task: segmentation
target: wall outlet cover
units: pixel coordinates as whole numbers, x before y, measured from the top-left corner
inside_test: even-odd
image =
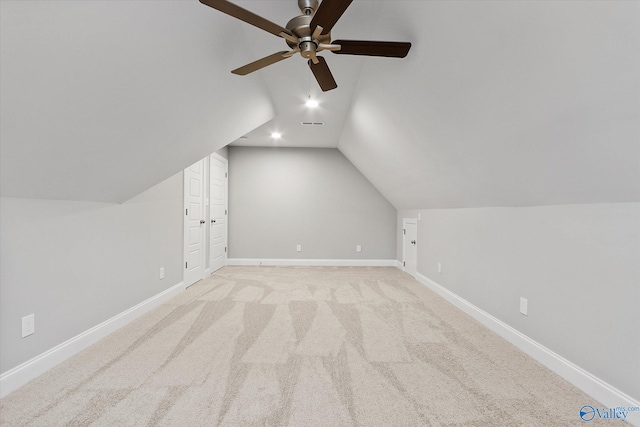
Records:
[[[528,300],[524,298],[521,297],[520,300],[520,313],[524,315],[528,315]]]
[[[35,331],[35,317],[34,313],[29,315],[22,318],[22,338],[24,338],[28,336],[33,334]]]

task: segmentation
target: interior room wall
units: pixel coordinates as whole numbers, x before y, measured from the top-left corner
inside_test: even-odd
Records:
[[[638,337],[640,289],[640,203],[617,203],[613,204],[563,205],[554,206],[451,209],[432,209],[398,212],[398,259],[402,259],[402,218],[422,216],[418,223],[418,273],[428,278],[621,391],[636,399],[640,398],[640,345]],[[519,313],[519,297],[528,298],[528,316]],[[438,262],[443,269],[438,273]]]
[[[216,151],[216,155],[217,154],[226,159],[228,159],[228,157],[229,147],[227,146],[224,147]]]
[[[396,260],[395,233],[396,210],[336,148],[259,148],[230,146],[229,152],[229,258],[272,259],[354,259]],[[356,252],[356,245],[361,245],[363,252]],[[297,252],[296,245],[301,245],[303,251]]]
[[[182,281],[182,240],[183,174],[179,173],[126,202],[121,204],[34,199],[2,198],[0,204],[1,223],[0,228],[0,369],[3,373],[121,313]],[[21,317],[35,313],[35,334],[21,338]],[[160,267],[164,267],[165,279],[159,280]]]

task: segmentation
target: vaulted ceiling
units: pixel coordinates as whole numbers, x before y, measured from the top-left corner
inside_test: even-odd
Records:
[[[332,38],[411,41],[412,49],[405,59],[375,58],[323,53],[339,86],[335,91],[321,92],[302,57],[296,56],[241,78],[229,70],[286,48],[284,40],[229,17],[194,0],[162,1],[0,1],[0,156],[2,196],[116,202],[123,202],[225,145],[337,147],[398,209],[640,201],[640,3],[629,1],[540,2],[536,1],[445,1],[355,0],[333,29]],[[236,3],[281,25],[299,13],[296,0],[255,0]],[[307,110],[303,103],[310,95],[321,103],[317,109]],[[278,142],[268,138],[273,129],[284,135]],[[324,126],[302,127],[303,121],[323,122]]]

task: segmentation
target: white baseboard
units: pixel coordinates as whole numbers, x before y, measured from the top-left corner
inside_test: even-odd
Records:
[[[264,259],[242,258],[229,258],[226,265],[237,266],[324,266],[341,266],[358,267],[362,266],[383,267],[393,267],[397,266],[397,260],[365,259]]]
[[[176,285],[99,324],[16,367],[0,375],[0,397],[3,397],[67,359],[156,307],[183,291],[185,286],[181,282]]]
[[[418,281],[491,330],[514,345],[537,361],[569,382],[602,404],[610,408],[621,407],[640,407],[640,402],[595,376],[496,318],[432,280],[417,272],[416,278]],[[630,412],[626,422],[631,424],[640,426],[640,412]]]

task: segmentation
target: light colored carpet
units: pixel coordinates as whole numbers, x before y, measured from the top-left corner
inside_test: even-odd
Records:
[[[175,298],[70,359],[0,401],[0,423],[4,426],[147,426],[152,425],[195,426],[557,426],[583,425],[578,413],[581,405],[599,404],[395,268],[225,267]]]

